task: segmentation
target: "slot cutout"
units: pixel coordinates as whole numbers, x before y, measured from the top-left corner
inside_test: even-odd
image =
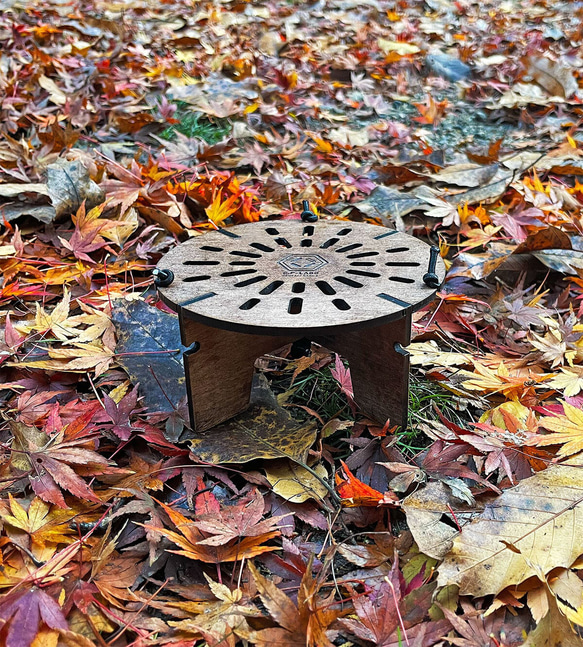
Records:
[[[256,298],[252,298],[247,301],[240,306],[239,305],[239,309],[244,310],[250,310],[260,302],[260,299]]]
[[[193,261],[185,261],[184,260],[183,265],[192,266],[206,266],[219,265],[221,261],[197,261],[191,260]]]
[[[363,284],[353,280],[347,277],[339,276],[337,276],[333,279],[341,283],[350,287],[359,288],[363,287]]]
[[[261,258],[261,254],[254,253],[242,251],[231,251],[230,254],[233,255],[249,258]]]
[[[202,275],[200,276],[195,276],[187,277],[183,279],[183,282],[197,282],[207,280],[211,278],[210,275]]]
[[[272,293],[284,284],[284,282],[282,281],[274,281],[268,285],[261,290],[260,290],[259,294],[264,295],[268,295]]]
[[[321,250],[322,249],[326,249],[330,247],[339,241],[339,239],[337,238],[331,238],[326,241],[320,245]]]
[[[220,275],[222,277],[227,277],[238,276],[247,274],[256,273],[258,269],[239,269],[241,270],[236,270],[225,272]]]
[[[326,295],[332,295],[336,294],[336,290],[330,285],[325,281],[316,281],[315,285],[319,288],[322,293]]]
[[[415,280],[410,278],[402,277],[389,277],[389,280],[395,282],[409,284],[411,284],[415,282]]]
[[[275,249],[263,244],[255,242],[256,243],[251,243],[249,246],[262,251],[267,252],[273,252],[274,250]]]
[[[240,288],[241,287],[245,287],[252,284],[259,282],[269,277],[262,275],[258,275],[260,276],[253,277],[242,281],[238,283],[234,284],[234,287]]]
[[[355,243],[350,245],[340,248],[335,251],[338,253],[342,253],[356,249],[363,246],[363,244],[361,243]]]
[[[363,252],[352,254],[347,256],[347,258],[351,259],[355,259],[369,257],[379,255],[379,252],[373,251],[369,252]]]
[[[342,311],[345,311],[351,309],[351,307],[345,300],[341,299],[333,299],[332,302],[336,308]]]
[[[303,299],[299,298],[292,298],[289,302],[288,309],[288,313],[294,315],[300,314],[302,310],[303,303]]]
[[[384,264],[387,266],[392,267],[419,267],[421,263],[412,261],[408,262],[403,262],[396,261],[392,262],[388,262]]]
[[[348,274],[356,275],[360,276],[377,278],[381,276],[381,274],[374,272],[367,271],[361,270],[350,269],[345,272]]]

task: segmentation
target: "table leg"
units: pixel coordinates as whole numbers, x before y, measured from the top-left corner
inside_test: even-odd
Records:
[[[411,335],[411,318],[409,313],[401,319],[375,328],[337,334],[330,340],[331,348],[341,354],[349,363],[356,403],[362,413],[383,424],[389,419],[391,426],[398,425],[404,428],[407,424],[409,379],[409,354],[403,347],[410,343]]]
[[[183,343],[186,347],[197,341],[198,346],[184,355],[185,374],[192,428],[198,432],[207,430],[234,416],[244,410],[249,404],[253,377],[255,360],[262,355],[285,344],[288,340],[280,337],[245,334],[210,327],[196,321],[181,317],[180,325]]]

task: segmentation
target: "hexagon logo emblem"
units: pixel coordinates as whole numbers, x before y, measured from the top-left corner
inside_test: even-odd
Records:
[[[293,273],[309,273],[316,272],[328,263],[328,261],[318,254],[289,254],[277,262],[286,272]]]

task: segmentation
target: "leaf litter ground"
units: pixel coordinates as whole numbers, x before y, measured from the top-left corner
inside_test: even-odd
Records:
[[[355,645],[580,646],[583,622],[581,453],[583,449],[583,208],[581,7],[569,2],[408,1],[258,2],[42,2],[0,0],[0,214],[0,313],[4,321],[0,347],[3,419],[0,429],[0,644],[16,647],[124,646]],[[187,237],[244,222],[295,216],[302,200],[309,200],[322,217],[384,224],[439,245],[449,273],[435,303],[414,316],[410,423],[406,429],[362,418],[352,401],[349,374],[341,359],[318,346],[277,349],[256,363],[262,374],[251,411],[201,440],[188,427],[177,323],[152,290],[151,270],[161,255]]]

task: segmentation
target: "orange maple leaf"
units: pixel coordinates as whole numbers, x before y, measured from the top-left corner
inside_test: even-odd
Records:
[[[338,492],[342,500],[342,504],[347,507],[377,507],[383,505],[395,506],[399,499],[392,493],[388,492],[384,494],[371,487],[354,476],[346,464],[341,460],[344,477],[337,473],[336,476],[336,484]]]

